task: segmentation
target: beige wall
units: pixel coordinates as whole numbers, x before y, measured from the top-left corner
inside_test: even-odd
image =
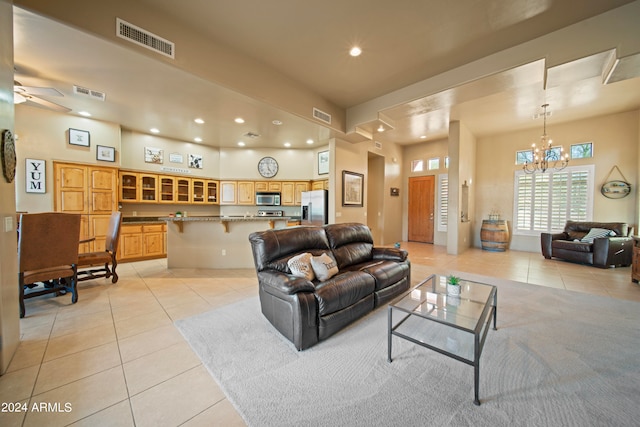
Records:
[[[594,143],[594,158],[571,161],[571,165],[595,164],[595,189],[593,219],[599,221],[623,221],[638,226],[638,199],[637,192],[623,199],[608,199],[600,194],[600,188],[613,167],[617,165],[635,190],[638,184],[639,154],[639,111],[632,111],[561,124],[554,124],[553,120],[547,121],[547,133],[554,139],[554,144],[563,145],[565,150],[569,149],[571,144],[590,141]],[[515,151],[529,148],[531,143],[539,140],[541,129],[536,127],[528,130],[497,135],[478,139],[477,160],[476,210],[473,218],[474,230],[474,246],[480,246],[479,236],[482,219],[487,219],[490,212],[495,209],[508,221],[511,230],[513,222],[513,210],[514,172],[521,167],[515,165]],[[511,249],[535,252],[539,252],[539,238],[527,236],[512,236]],[[615,171],[610,179],[622,179]]]
[[[408,211],[408,182],[410,177],[435,175],[436,191],[434,194],[434,206],[437,206],[437,189],[438,175],[443,174],[448,174],[448,169],[445,168],[445,159],[448,155],[448,139],[442,140],[405,146],[403,152],[403,158],[402,169],[404,173],[403,185],[401,188],[403,220],[404,225],[402,232],[403,240],[406,240],[408,235],[408,218],[405,216]],[[447,233],[438,231],[437,226],[434,221],[434,244],[446,246],[447,242]],[[440,158],[440,169],[431,171],[427,170],[427,164],[428,160],[434,158]],[[424,160],[424,170],[421,172],[411,172],[411,163],[415,160]]]
[[[15,128],[18,139],[17,143],[18,169],[16,177],[16,206],[18,211],[33,212],[43,212],[53,210],[54,191],[53,160],[76,162],[113,167],[119,166],[121,157],[120,127],[114,124],[81,117],[70,114],[63,114],[40,108],[21,105],[16,106],[15,121]],[[27,193],[25,189],[25,158],[46,160],[46,193]],[[68,132],[69,128],[85,130],[90,131],[90,147],[84,147],[68,144]],[[96,160],[96,145],[115,147],[116,153],[116,163]]]
[[[5,372],[19,343],[20,333],[18,302],[18,296],[17,239],[15,217],[16,208],[15,199],[15,181],[9,184],[3,175],[0,179],[0,326],[0,375]],[[0,131],[8,130],[14,133],[13,76],[13,42],[12,1],[0,0]],[[8,217],[11,222],[12,228],[7,229],[4,222]]]

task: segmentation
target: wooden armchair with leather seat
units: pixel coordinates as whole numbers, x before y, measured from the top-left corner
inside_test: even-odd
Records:
[[[105,250],[79,254],[78,265],[78,281],[85,281],[103,277],[112,279],[112,283],[118,282],[118,276],[116,272],[117,262],[116,258],[122,221],[122,216],[121,212],[115,212],[111,215],[105,241]],[[101,265],[97,268],[87,268],[90,267],[95,267]]]
[[[78,246],[80,235],[81,216],[76,214],[56,213],[40,213],[36,214],[23,214],[20,219],[18,244],[19,290],[20,318],[25,317],[25,299],[52,293],[60,295],[68,291],[72,293],[72,303],[76,303],[78,298],[77,289],[77,276]]]

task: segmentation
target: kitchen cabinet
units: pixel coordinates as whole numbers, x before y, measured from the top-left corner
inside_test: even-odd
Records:
[[[160,203],[175,203],[175,189],[176,187],[175,178],[171,176],[159,176],[159,183]]]
[[[311,186],[309,181],[289,181],[287,182],[282,182],[281,203],[284,206],[297,206],[301,205],[301,193],[304,191],[310,191]]]
[[[177,203],[185,204],[186,203],[190,203],[191,199],[192,187],[192,182],[190,178],[177,177],[175,178],[176,188],[175,199]]]
[[[102,224],[117,208],[117,190],[118,170],[114,168],[58,162],[54,162],[54,211],[59,212],[81,214],[81,224],[80,239],[95,238],[93,242],[82,244],[79,248],[80,252],[85,252],[104,249],[104,240],[106,236],[106,229]]]
[[[316,180],[318,181],[313,181],[311,184],[311,190],[319,190],[328,189],[328,180]]]
[[[139,196],[139,202],[144,203],[158,203],[158,175],[150,174],[139,174],[140,189]]]
[[[220,181],[220,204],[232,205],[237,204],[237,181]]]
[[[122,223],[118,253],[118,260],[123,261],[131,261],[141,259],[157,258],[166,256],[166,249],[165,245],[166,233],[166,224],[148,224]]]
[[[218,204],[218,182],[212,180],[192,178],[191,189],[192,192],[191,197],[191,203],[196,204]]]
[[[237,181],[237,205],[255,205],[255,187],[253,181]]]
[[[139,200],[139,195],[138,174],[133,172],[119,171],[120,192],[119,199],[122,202],[135,202]]]
[[[282,192],[282,183],[278,181],[256,181],[254,185],[255,185],[255,192]]]

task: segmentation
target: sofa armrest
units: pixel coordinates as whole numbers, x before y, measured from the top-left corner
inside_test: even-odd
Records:
[[[541,248],[543,256],[547,259],[551,259],[553,254],[552,253],[552,244],[553,240],[568,240],[568,234],[564,232],[560,233],[541,233]]]
[[[405,250],[397,248],[377,247],[372,248],[372,255],[374,260],[386,260],[402,262],[406,260],[408,256],[408,252]]]
[[[604,237],[594,239],[593,246],[593,265],[603,268],[607,268],[611,265],[621,265],[626,266],[631,265],[632,259],[633,237]]]
[[[313,284],[304,278],[295,276],[272,269],[267,269],[257,273],[259,284],[265,288],[269,288],[269,292],[273,294],[292,295],[301,292],[315,292],[315,288]]]

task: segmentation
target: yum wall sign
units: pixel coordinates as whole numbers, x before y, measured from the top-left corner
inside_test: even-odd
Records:
[[[26,193],[46,193],[46,164],[45,160],[30,159],[26,159]]]

